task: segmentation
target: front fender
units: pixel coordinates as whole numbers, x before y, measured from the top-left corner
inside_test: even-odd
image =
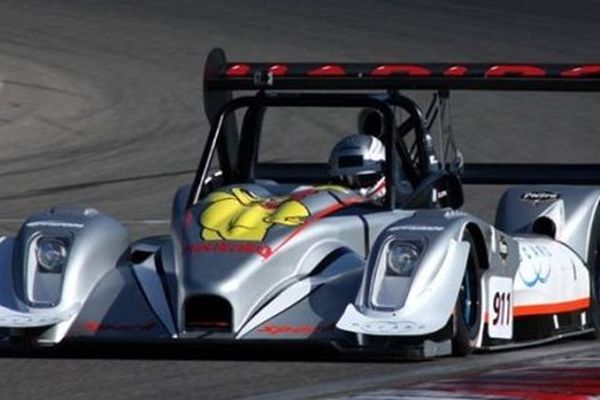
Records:
[[[0,237],[0,327],[7,328],[30,328],[47,326],[59,323],[67,320],[77,314],[81,307],[81,304],[76,302],[65,306],[56,308],[52,310],[44,309],[28,309],[21,306],[15,295],[13,284],[11,267],[15,240],[10,237]]]
[[[339,329],[362,334],[389,336],[421,336],[436,332],[444,327],[452,314],[467,262],[470,246],[467,242],[461,242],[451,239],[445,256],[440,266],[420,266],[436,268],[437,272],[426,287],[422,289],[420,285],[411,285],[403,306],[396,310],[382,311],[365,307],[358,307],[354,304],[349,304],[336,325]]]
[[[35,215],[26,220],[15,238],[5,238],[0,241],[0,327],[11,328],[31,328],[61,326],[60,334],[54,335],[54,342],[60,341],[69,325],[79,313],[92,290],[107,273],[115,268],[127,245],[127,234],[123,226],[113,219],[92,209],[76,208],[56,208],[49,211]],[[49,272],[41,269],[36,258],[37,241],[45,237],[56,238],[64,243],[67,248],[67,258],[64,266],[55,271]]]

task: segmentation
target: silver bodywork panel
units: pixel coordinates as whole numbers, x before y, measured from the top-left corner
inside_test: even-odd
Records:
[[[449,89],[599,91],[600,81],[590,71],[571,65],[438,64],[306,63],[228,63],[223,50],[214,48],[206,59],[203,84],[205,109],[210,126],[193,182],[177,191],[172,206],[171,229],[165,236],[148,237],[132,243],[124,226],[113,218],[90,208],[55,208],[26,219],[16,237],[0,237],[0,338],[36,344],[55,344],[70,340],[107,341],[269,341],[328,342],[343,350],[391,352],[409,348],[408,353],[429,356],[453,352],[464,355],[475,349],[497,349],[590,332],[600,335],[600,256],[600,188],[537,184],[542,182],[596,184],[600,165],[507,164],[465,163],[456,145],[450,124]],[[379,146],[376,169],[364,169],[370,158],[357,146],[337,167],[357,167],[346,175],[322,162],[297,162],[287,157],[258,157],[266,110],[291,108],[350,110],[358,117],[357,131]],[[509,188],[500,200],[494,225],[459,209],[464,204],[463,181],[478,184],[537,183]],[[435,90],[427,111],[399,91],[407,89]],[[320,121],[326,135],[333,137],[333,120]],[[363,196],[363,192],[377,193],[376,199]],[[233,95],[250,89],[255,94]],[[355,191],[338,183],[353,184]]]
[[[67,339],[112,340],[313,340],[339,343],[359,348],[364,337],[428,338],[444,330],[452,319],[471,245],[463,240],[466,231],[477,234],[484,259],[482,263],[481,294],[482,321],[476,344],[488,348],[490,339],[502,344],[514,340],[520,312],[527,314],[532,308],[578,301],[589,297],[590,279],[585,262],[592,217],[596,212],[600,191],[566,186],[510,188],[500,201],[496,223],[503,231],[465,212],[448,209],[387,211],[357,198],[353,192],[337,187],[280,187],[243,184],[221,188],[217,194],[186,213],[183,203],[189,188],[182,188],[174,200],[173,235],[149,238],[128,245],[126,230],[114,219],[89,209],[57,209],[28,218],[16,238],[3,238],[0,244],[1,272],[0,323],[15,337],[33,335],[38,343],[57,343]],[[206,212],[218,201],[232,202],[235,212],[259,212],[257,232],[261,240],[215,238],[219,235],[235,235],[235,226],[228,232],[217,232]],[[68,262],[61,273],[45,281],[32,253],[37,239],[43,236],[64,238],[69,244]],[[424,246],[417,266],[408,277],[386,275],[386,253],[391,241],[419,242]],[[196,298],[221,299],[231,307],[230,321],[206,321],[200,311],[191,322],[189,303]],[[505,290],[507,283],[513,300],[510,322],[496,330],[489,327],[494,311],[491,296],[495,290]],[[547,218],[554,222],[558,241],[532,232],[536,219]],[[585,309],[581,309],[581,330],[587,327]],[[251,200],[247,203],[235,197],[241,191]],[[447,349],[439,340],[435,348]]]

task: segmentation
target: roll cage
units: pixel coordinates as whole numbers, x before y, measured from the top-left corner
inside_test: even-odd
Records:
[[[236,98],[225,103],[215,116],[192,188],[192,194],[189,205],[193,205],[205,194],[204,183],[208,177],[213,158],[218,153],[222,174],[221,178],[223,184],[246,182],[254,182],[257,178],[274,180],[286,183],[325,183],[329,181],[328,166],[323,163],[257,163],[259,143],[265,111],[273,107],[318,107],[333,108],[338,107],[377,111],[382,117],[383,126],[379,138],[386,144],[386,164],[385,171],[387,188],[385,205],[393,209],[397,203],[396,192],[396,184],[399,180],[399,168],[403,169],[404,174],[415,189],[428,177],[440,171],[440,167],[434,152],[423,115],[418,105],[408,98],[397,93],[390,93],[386,96],[357,93],[272,93],[261,90],[255,95]],[[226,130],[237,125],[234,112],[245,109],[240,132],[228,135]],[[414,132],[414,144],[408,149],[403,137],[410,131]],[[395,118],[399,108],[407,117],[399,124]]]
[[[258,142],[265,110],[271,107],[350,107],[374,109],[383,116],[382,139],[386,145],[387,159],[385,174],[388,188],[384,205],[392,209],[399,205],[405,208],[438,206],[459,207],[463,202],[461,182],[477,184],[600,184],[600,164],[538,164],[464,163],[454,143],[449,117],[449,93],[453,90],[593,92],[600,91],[600,64],[429,63],[283,63],[227,62],[224,51],[217,48],[209,52],[204,71],[204,101],[206,113],[211,126],[206,146],[200,161],[188,201],[188,207],[194,206],[203,195],[213,157],[217,154],[221,166],[223,183],[250,182],[261,177],[290,182],[324,182],[326,166],[322,164],[257,164]],[[425,115],[412,100],[400,94],[399,90],[434,90],[433,100]],[[415,191],[411,197],[399,202],[395,190],[400,164]],[[246,108],[240,132],[234,111]],[[435,150],[432,134],[435,122],[440,130]],[[234,98],[233,91],[254,91],[253,95]],[[394,115],[399,108],[407,116],[403,120]],[[415,132],[412,144],[406,141],[408,132]],[[381,90],[384,94],[362,93],[367,90]]]

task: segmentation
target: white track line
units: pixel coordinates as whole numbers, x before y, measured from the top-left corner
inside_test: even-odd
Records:
[[[171,220],[163,219],[150,219],[146,220],[124,220],[118,221],[127,225],[162,225],[169,224]],[[20,219],[0,218],[0,223],[19,223],[24,222],[24,219]]]

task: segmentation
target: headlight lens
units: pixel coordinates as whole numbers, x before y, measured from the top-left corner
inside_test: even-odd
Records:
[[[39,267],[46,272],[61,272],[66,263],[67,257],[67,247],[65,242],[57,238],[43,237],[37,241],[36,257]]]
[[[400,241],[394,241],[390,243],[387,254],[387,268],[391,275],[394,275],[406,277],[410,276],[417,263],[417,261],[420,255],[421,251],[420,247],[415,243]]]

